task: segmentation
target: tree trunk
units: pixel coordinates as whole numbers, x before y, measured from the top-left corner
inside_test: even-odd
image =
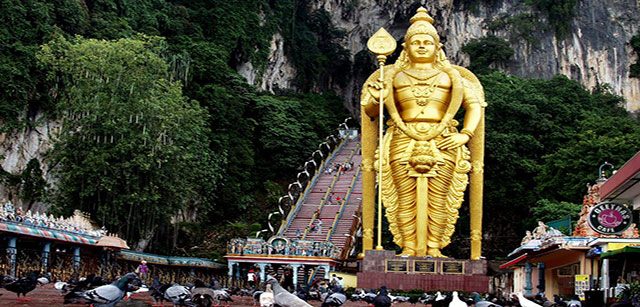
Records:
[[[157,227],[153,227],[153,228],[141,236],[140,240],[137,243],[134,249],[135,251],[142,252],[148,247],[150,243],[153,238]]]

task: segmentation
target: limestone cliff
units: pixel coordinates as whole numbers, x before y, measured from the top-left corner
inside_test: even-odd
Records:
[[[314,0],[311,9],[323,9],[330,13],[335,24],[346,31],[347,35],[342,44],[354,55],[366,48],[366,40],[380,27],[384,27],[399,40],[408,26],[408,20],[418,6],[424,5],[435,19],[436,26],[441,34],[447,54],[455,64],[468,65],[469,58],[460,50],[470,40],[492,34],[507,40],[515,51],[514,59],[500,68],[517,76],[540,78],[549,78],[558,73],[579,81],[588,88],[604,85],[610,86],[615,93],[624,97],[627,102],[626,108],[633,112],[640,110],[640,78],[629,78],[629,66],[637,60],[629,44],[631,37],[638,33],[640,22],[640,2],[636,0],[620,0],[603,2],[596,0],[579,0],[574,8],[574,17],[568,20],[568,34],[558,39],[546,13],[518,0],[456,1],[446,0],[430,1],[375,0]],[[289,73],[293,70],[286,60],[278,44],[273,44],[269,66],[260,78],[256,78],[254,72],[245,69],[243,73],[250,82],[265,90],[270,90],[290,84],[286,79],[295,77]],[[356,76],[348,87],[337,88],[354,107],[362,79]],[[518,16],[526,16],[529,28],[517,24],[511,25],[507,24],[500,28],[495,25]]]

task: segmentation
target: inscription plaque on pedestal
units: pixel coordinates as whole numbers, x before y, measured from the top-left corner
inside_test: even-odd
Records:
[[[386,260],[385,265],[385,271],[388,272],[407,272],[408,270],[408,260]]]
[[[444,274],[464,274],[464,262],[458,261],[444,261],[442,262],[441,263],[441,273]]]
[[[421,260],[416,260],[414,263],[414,272],[419,273],[436,273],[436,265],[435,261]]]

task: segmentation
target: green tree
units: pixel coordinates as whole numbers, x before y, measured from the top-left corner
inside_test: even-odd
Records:
[[[43,173],[41,169],[40,162],[36,159],[31,159],[24,170],[21,175],[20,192],[20,198],[27,203],[26,211],[30,210],[35,202],[39,201],[43,201],[46,196],[46,191],[47,185],[45,180],[43,177]]]
[[[546,199],[540,199],[532,209],[532,213],[534,221],[543,221],[547,222],[549,221],[556,220],[568,217],[575,221],[577,219],[582,207],[582,204],[573,203],[561,201],[562,202],[557,202]]]
[[[622,108],[622,99],[607,92],[603,87],[591,93],[578,83],[563,76],[557,76],[550,80],[524,79],[496,72],[479,76],[485,89],[487,104],[486,115],[485,196],[485,232],[488,238],[484,243],[488,255],[493,256],[505,255],[518,245],[524,231],[532,229],[535,223],[534,212],[540,217],[545,214],[543,209],[534,210],[545,203],[538,202],[543,198],[553,203],[581,203],[582,197],[586,191],[585,184],[597,179],[597,167],[606,160],[620,166],[640,148],[640,123]],[[466,236],[465,230],[468,226],[467,212],[462,211],[458,226],[460,236]],[[467,254],[463,251],[469,240],[456,238],[462,250],[449,253],[463,258]],[[518,219],[525,223],[516,223]]]
[[[112,41],[78,38],[68,40],[60,36],[43,46],[37,57],[41,64],[49,70],[51,78],[59,81],[60,92],[57,97],[57,109],[63,124],[56,143],[51,153],[59,183],[54,193],[55,204],[63,213],[78,208],[88,212],[96,219],[131,242],[137,242],[140,250],[144,249],[159,228],[169,227],[169,221],[189,220],[188,215],[210,211],[211,192],[219,181],[219,171],[225,160],[224,155],[217,155],[210,151],[208,137],[209,131],[206,127],[207,115],[197,103],[182,96],[181,84],[169,79],[168,65],[160,55],[167,51],[163,38],[143,36]]]
[[[496,65],[505,64],[513,58],[514,50],[509,45],[507,41],[492,35],[487,36],[479,39],[474,39],[463,46],[462,51],[469,54],[471,61],[469,69],[478,74],[485,74],[496,68]]]

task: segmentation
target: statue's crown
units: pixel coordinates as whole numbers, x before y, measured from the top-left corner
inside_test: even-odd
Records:
[[[411,25],[407,31],[405,35],[405,43],[414,35],[419,34],[427,34],[435,38],[439,43],[439,37],[437,31],[433,25],[434,19],[429,15],[425,7],[421,7],[417,9],[417,13],[410,19]]]

